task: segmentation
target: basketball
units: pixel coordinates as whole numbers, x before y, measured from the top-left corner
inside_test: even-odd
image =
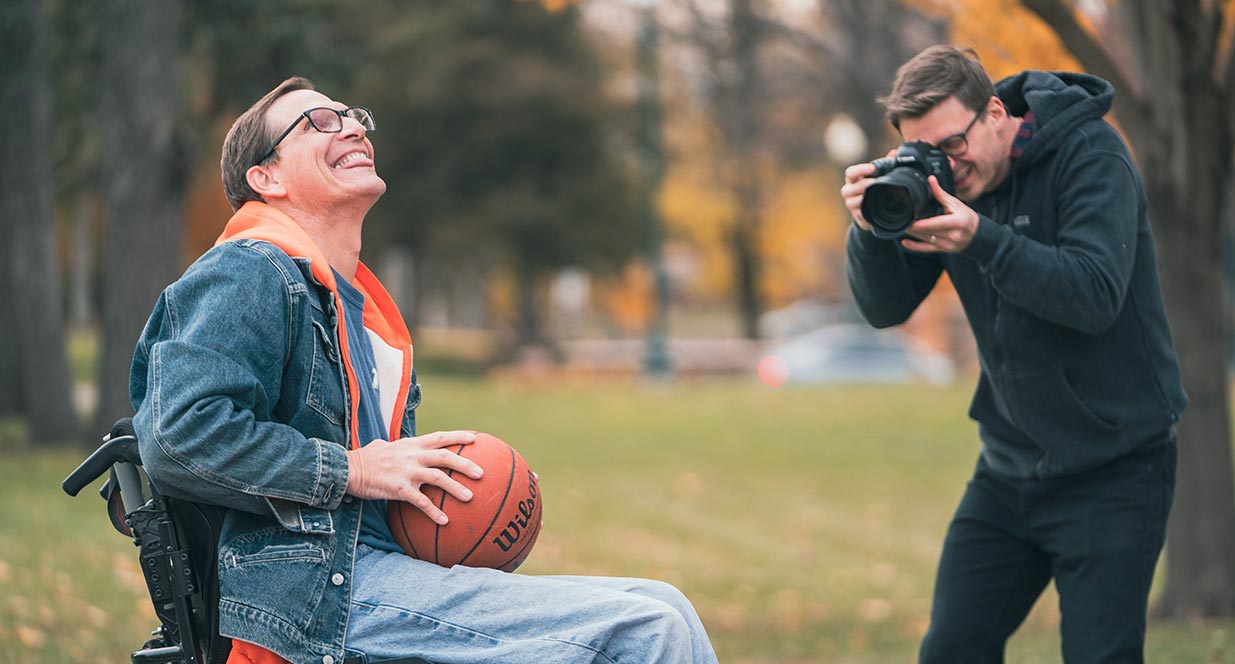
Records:
[[[447,567],[458,565],[491,568],[509,572],[515,570],[529,555],[538,536],[542,520],[542,502],[537,479],[524,459],[515,449],[497,437],[484,433],[477,433],[474,443],[456,446],[453,451],[483,467],[484,475],[480,480],[474,480],[452,470],[445,470],[473,492],[472,499],[464,503],[438,487],[424,484],[422,491],[450,518],[446,525],[440,526],[412,504],[400,501],[388,501],[387,521],[397,542],[408,556]]]

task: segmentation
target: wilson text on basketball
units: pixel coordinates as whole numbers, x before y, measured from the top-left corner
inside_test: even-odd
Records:
[[[517,504],[518,513],[511,519],[493,541],[503,552],[509,551],[520,539],[524,535],[533,516],[535,514],[538,496],[538,484],[535,476],[529,469],[528,474],[528,497]]]

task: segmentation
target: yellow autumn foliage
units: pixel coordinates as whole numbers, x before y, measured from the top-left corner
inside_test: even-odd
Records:
[[[943,18],[950,24],[950,41],[958,46],[974,48],[992,79],[996,80],[1026,69],[1080,71],[1080,65],[1063,46],[1054,31],[1018,0],[907,0],[906,4],[914,7],[926,14]]]
[[[687,281],[677,283],[676,296],[697,303],[725,304],[732,298],[734,273],[729,238],[738,209],[726,184],[717,131],[709,119],[670,99],[664,127],[670,157],[658,205],[666,231],[679,253],[690,253],[692,270]],[[762,259],[761,288],[770,309],[804,297],[844,299],[844,234],[848,218],[839,197],[840,170],[822,164],[812,170],[793,172],[762,167],[758,174],[764,187],[759,247]],[[916,9],[948,21],[952,43],[974,48],[993,78],[997,80],[1025,69],[1080,70],[1079,65],[1045,23],[1015,0],[911,0]],[[630,270],[625,281],[607,284],[604,309],[631,327],[646,319],[646,307],[634,304],[648,296],[650,279],[645,268]],[[942,299],[955,301],[945,283]],[[949,316],[943,311],[935,313],[941,319]]]

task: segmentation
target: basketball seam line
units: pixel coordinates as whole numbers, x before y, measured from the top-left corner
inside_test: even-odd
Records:
[[[442,526],[435,523],[434,534],[434,558],[432,562],[437,563],[440,561],[439,545],[440,534]],[[444,510],[444,504],[448,494],[444,488],[442,488],[442,494],[439,502],[437,506],[439,510]],[[454,452],[461,456],[465,445],[460,444],[459,449]],[[453,477],[454,469],[449,469],[446,471],[447,477]]]
[[[517,462],[514,449],[509,447],[510,455],[510,471],[508,477],[508,483],[501,502],[495,511],[494,515],[490,523],[473,545],[471,549],[459,560],[457,564],[464,564],[467,559],[474,553],[481,543],[485,540],[500,516],[510,496],[515,478],[517,467]]]
[[[411,552],[412,557],[419,559],[420,557],[413,542],[413,539],[408,529],[402,513],[403,509],[403,503],[395,503],[396,514],[399,527],[403,534],[403,538]]]

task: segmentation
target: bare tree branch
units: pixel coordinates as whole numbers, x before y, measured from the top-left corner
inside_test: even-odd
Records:
[[[1122,69],[1111,57],[1101,43],[1078,22],[1070,3],[1060,0],[1023,0],[1024,6],[1032,11],[1054,28],[1066,47],[1081,61],[1086,63],[1090,72],[1109,81],[1122,91],[1132,91],[1138,89],[1124,74]]]
[[[1227,43],[1225,53],[1221,50],[1221,40],[1219,39],[1215,50],[1214,79],[1219,88],[1220,93],[1225,94],[1228,99],[1235,99],[1235,43]],[[1213,16],[1212,21],[1216,27],[1225,25],[1225,16],[1224,3],[1216,2],[1213,5]],[[1235,103],[1227,103],[1225,121],[1235,134]]]
[[[1060,0],[1023,0],[1024,6],[1036,14],[1055,30],[1064,44],[1075,57],[1086,65],[1088,71],[1111,82],[1120,93],[1115,98],[1116,113],[1120,118],[1123,125],[1131,131],[1144,131],[1152,120],[1142,88],[1126,75],[1123,68],[1111,57],[1109,52],[1096,37],[1084,28],[1076,18],[1071,3]]]
[[[1211,7],[1199,9],[1209,16],[1200,20],[1200,24],[1203,28],[1204,33],[1203,48],[1205,53],[1210,53],[1214,55],[1213,61],[1209,63],[1212,67],[1217,61],[1221,43],[1221,33],[1224,25],[1222,20],[1221,3],[1213,2]]]

